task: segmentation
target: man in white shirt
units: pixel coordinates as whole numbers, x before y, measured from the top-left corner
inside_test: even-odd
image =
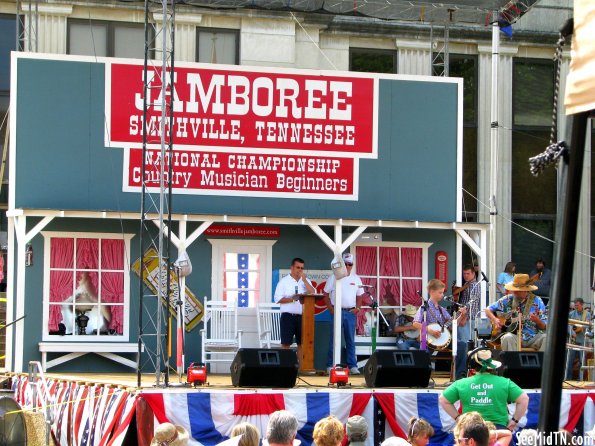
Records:
[[[342,328],[347,354],[347,364],[352,375],[359,375],[360,372],[357,366],[357,360],[355,352],[355,335],[357,315],[360,310],[362,302],[362,297],[364,293],[361,278],[353,272],[353,265],[354,259],[352,253],[344,253],[343,260],[347,269],[348,275],[341,280],[341,296],[342,306],[341,310],[342,318]],[[330,313],[334,315],[335,293],[336,280],[332,274],[327,281],[324,290],[326,304]],[[329,372],[333,365],[333,330],[330,337],[327,361],[327,372]],[[331,328],[335,325],[331,323]]]
[[[289,349],[295,335],[295,341],[298,346],[297,354],[300,365],[302,357],[301,340],[302,316],[302,304],[299,298],[298,294],[315,294],[315,289],[307,278],[304,269],[305,261],[297,257],[292,260],[290,274],[282,278],[278,283],[275,291],[274,298],[275,302],[281,304],[281,317],[280,321],[281,343],[283,348]]]

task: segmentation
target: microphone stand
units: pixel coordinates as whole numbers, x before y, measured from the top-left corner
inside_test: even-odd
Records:
[[[421,308],[422,306],[422,324],[420,344],[420,350],[427,350],[427,318],[428,302],[424,298],[421,292],[418,291],[418,295],[420,296],[422,303]]]

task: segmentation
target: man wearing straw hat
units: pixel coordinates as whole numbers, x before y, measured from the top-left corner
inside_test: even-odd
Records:
[[[495,311],[512,317],[511,327],[516,326],[517,320],[521,325],[521,347],[542,351],[545,351],[545,330],[547,326],[547,314],[545,306],[541,298],[529,292],[537,290],[537,286],[533,285],[533,280],[526,274],[515,274],[512,282],[505,285],[505,289],[513,293],[501,298],[486,309],[485,313],[496,328],[502,329],[506,324],[496,316]],[[517,333],[513,331],[505,334],[501,337],[501,350],[519,351]]]
[[[417,350],[420,348],[419,335],[419,330],[414,327],[412,322],[419,308],[409,304],[405,306],[405,310],[401,313],[396,322],[394,328],[394,333],[397,335],[396,342],[398,349],[403,350],[408,350],[413,349]]]
[[[473,376],[456,381],[447,388],[439,398],[440,405],[455,421],[460,415],[453,403],[460,400],[463,413],[478,411],[486,421],[491,421],[499,428],[514,429],[527,410],[529,399],[528,395],[516,384],[511,379],[490,373],[501,366],[500,362],[492,359],[492,353],[487,347],[469,352],[469,365],[477,372]],[[509,421],[507,404],[515,402],[515,409]]]

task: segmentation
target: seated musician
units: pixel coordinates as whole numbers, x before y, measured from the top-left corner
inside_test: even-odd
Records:
[[[570,322],[575,321],[581,322],[585,324],[576,323],[569,326],[569,338],[570,343],[575,345],[584,346],[585,342],[585,333],[591,320],[591,315],[588,309],[584,309],[584,300],[579,297],[574,300],[574,309],[569,314],[569,318]],[[578,357],[579,361],[579,364],[583,364],[584,351],[572,348],[568,348],[568,352],[566,370],[566,380],[570,380],[573,379],[573,371],[575,358]],[[582,374],[579,370],[579,380],[582,380]]]
[[[507,324],[496,316],[495,312],[500,312],[509,318],[513,317],[512,323],[508,327],[509,332],[505,333],[501,338],[501,350],[518,351],[518,339],[515,330],[518,326],[515,320],[520,320],[522,333],[521,346],[545,352],[545,342],[546,336],[544,332],[547,326],[547,314],[545,306],[541,298],[530,293],[537,289],[529,275],[525,274],[515,274],[512,282],[505,285],[505,289],[513,293],[501,298],[487,308],[485,312],[495,328],[507,330]],[[514,315],[518,312],[519,316]]]
[[[404,310],[398,317],[394,326],[394,333],[397,335],[396,340],[397,348],[401,350],[420,349],[419,337],[420,331],[413,326],[413,319],[419,309],[412,305],[406,305]]]
[[[423,304],[419,309],[414,318],[413,326],[421,331],[424,320],[424,314],[427,329],[428,345],[434,347],[430,340],[440,338],[443,331],[449,329],[452,322],[451,317],[447,310],[438,304],[444,297],[445,284],[441,281],[437,279],[433,279],[428,282],[427,289],[429,294],[429,298],[427,302],[427,309],[425,312]],[[457,345],[456,369],[455,374],[457,378],[466,374],[466,349],[462,349]],[[467,318],[466,308],[462,307],[457,319],[457,323],[462,318]],[[435,329],[428,326],[431,324],[438,324],[442,329]]]

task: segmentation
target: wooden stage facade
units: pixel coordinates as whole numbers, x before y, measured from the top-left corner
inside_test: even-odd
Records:
[[[37,408],[47,408],[51,419],[51,433],[56,445],[132,445],[149,446],[155,425],[166,420],[183,426],[192,434],[192,445],[215,445],[227,439],[234,425],[247,420],[265,432],[269,414],[280,409],[290,410],[297,416],[300,424],[298,438],[306,445],[312,444],[312,433],[315,422],[331,413],[345,423],[349,416],[357,414],[364,416],[369,421],[370,433],[366,446],[378,444],[385,438],[392,435],[405,436],[407,422],[411,416],[422,417],[430,421],[436,431],[430,445],[453,445],[453,438],[450,432],[455,422],[439,407],[438,397],[448,383],[445,376],[432,377],[429,388],[367,388],[363,375],[350,377],[349,385],[338,388],[329,385],[327,376],[299,376],[295,387],[288,389],[256,388],[239,388],[232,385],[230,375],[208,375],[208,385],[192,388],[176,375],[171,375],[168,388],[155,387],[155,375],[142,375],[142,387],[137,387],[137,374],[101,374],[79,373],[70,375],[49,373],[45,375],[46,390],[41,382],[33,387],[27,375],[15,374],[10,375],[17,400],[26,411],[34,407],[33,390],[37,387]],[[595,392],[581,382],[571,382],[565,386],[559,426],[577,434],[592,430],[595,424]],[[521,421],[520,425],[528,428],[536,428],[541,394],[539,390],[526,389],[530,399],[529,413]]]

